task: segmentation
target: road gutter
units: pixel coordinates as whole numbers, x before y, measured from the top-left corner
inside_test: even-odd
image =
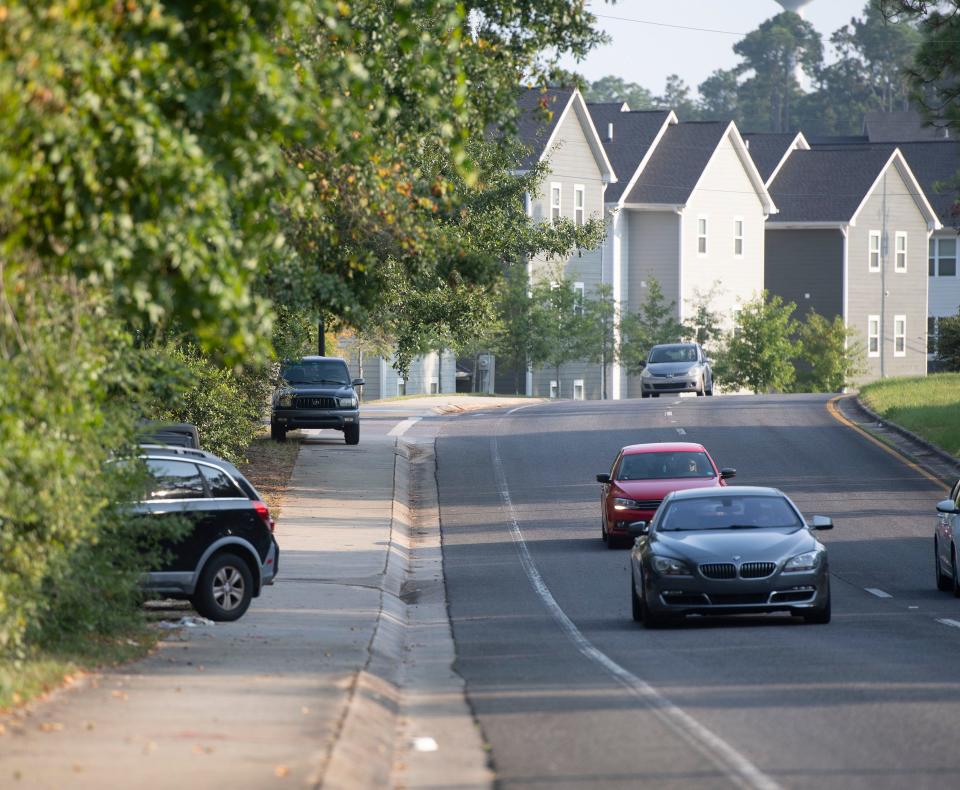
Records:
[[[453,671],[455,649],[445,596],[433,443],[419,443],[398,439],[395,450],[393,510],[387,563],[381,587],[381,607],[366,666],[358,672],[325,771],[316,785],[325,788],[436,787],[456,783],[458,788],[490,788],[493,780],[478,728],[466,702],[464,680]]]

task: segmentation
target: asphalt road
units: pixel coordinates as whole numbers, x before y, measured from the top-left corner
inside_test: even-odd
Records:
[[[461,673],[501,787],[639,787],[940,788],[960,784],[960,752],[953,743],[960,724],[960,683],[956,666],[960,640],[960,601],[934,589],[932,556],[933,512],[943,490],[827,414],[827,396],[731,397],[544,404],[500,414],[465,415],[446,423],[436,445],[448,600]],[[830,625],[806,625],[787,616],[688,619],[683,626],[648,632],[630,619],[628,551],[609,551],[600,540],[599,472],[608,471],[616,451],[625,444],[678,439],[703,442],[719,465],[738,468],[735,484],[775,485],[790,495],[806,515],[832,515],[836,529],[818,535],[829,545],[834,617]]]

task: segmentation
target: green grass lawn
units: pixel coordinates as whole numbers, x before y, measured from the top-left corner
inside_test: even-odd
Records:
[[[919,435],[955,456],[960,456],[960,373],[940,373],[924,377],[887,379],[867,385],[861,389],[860,397],[870,408],[885,418]]]

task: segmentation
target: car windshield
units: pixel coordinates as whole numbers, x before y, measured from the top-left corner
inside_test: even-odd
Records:
[[[669,502],[660,519],[658,531],[690,531],[765,528],[798,528],[803,525],[797,514],[786,499],[780,496],[747,496],[731,494],[725,494],[709,497],[701,497],[687,500],[681,499]]]
[[[677,346],[670,346],[656,347],[651,350],[648,361],[649,364],[694,362],[697,362],[697,351],[695,346],[689,345],[679,345]]]
[[[624,455],[615,478],[620,481],[654,479],[695,478],[708,478],[717,475],[706,453],[694,451],[677,451],[675,452],[655,452]]]
[[[283,379],[289,384],[336,384],[345,385],[349,384],[349,374],[345,364],[338,360],[301,360],[301,361],[283,366],[281,374]]]

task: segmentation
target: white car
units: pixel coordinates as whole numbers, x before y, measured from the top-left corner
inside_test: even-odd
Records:
[[[937,505],[938,515],[934,539],[935,557],[935,575],[937,588],[942,591],[952,591],[956,597],[960,596],[960,534],[960,479],[953,487],[949,498],[940,501]]]

